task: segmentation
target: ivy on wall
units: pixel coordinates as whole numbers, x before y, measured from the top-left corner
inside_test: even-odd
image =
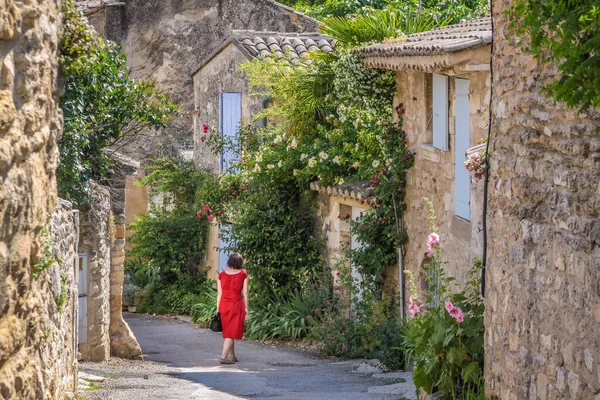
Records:
[[[512,24],[519,35],[527,35],[530,39],[528,49],[544,63],[558,63],[559,78],[545,87],[546,92],[560,101],[571,107],[579,107],[580,112],[584,112],[591,108],[600,106],[600,55],[597,50],[600,46],[600,0],[518,0],[509,12],[515,19]]]

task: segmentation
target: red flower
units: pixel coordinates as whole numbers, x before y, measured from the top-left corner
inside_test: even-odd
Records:
[[[198,211],[197,213],[197,217],[200,218],[204,217],[203,216],[201,211]]]
[[[209,212],[211,211],[209,206],[208,205],[204,205],[203,208],[203,210]]]
[[[205,141],[205,139],[203,138],[201,138],[201,142],[204,143]]]
[[[208,133],[209,129],[209,127],[205,122],[202,127],[203,127],[203,132],[204,134]]]
[[[210,222],[213,222],[214,218],[212,216],[208,215],[207,218]]]

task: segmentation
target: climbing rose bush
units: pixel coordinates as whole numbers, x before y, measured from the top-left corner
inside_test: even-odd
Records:
[[[423,268],[423,275],[427,277],[428,291],[419,293],[413,275],[410,271],[406,271],[410,289],[409,306],[409,318],[405,324],[402,348],[405,352],[405,356],[414,363],[414,381],[418,390],[426,393],[443,392],[446,398],[454,399],[477,398],[483,395],[483,337],[484,329],[483,320],[484,304],[480,294],[481,282],[481,263],[475,260],[468,274],[468,281],[464,284],[457,284],[453,278],[445,276],[444,265],[440,245],[444,238],[439,235],[435,222],[435,216],[432,203],[426,198],[430,211],[431,234],[427,236],[428,259]]]

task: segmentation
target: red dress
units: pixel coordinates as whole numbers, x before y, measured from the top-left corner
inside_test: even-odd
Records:
[[[243,284],[247,276],[246,270],[242,269],[239,273],[230,275],[223,271],[219,274],[218,278],[221,283],[222,295],[219,309],[222,322],[222,334],[223,338],[236,339],[242,339],[244,327],[245,316],[245,304],[242,295]]]

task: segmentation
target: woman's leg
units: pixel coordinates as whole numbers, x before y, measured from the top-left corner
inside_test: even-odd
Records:
[[[236,360],[235,349],[235,340],[232,340],[232,344],[230,349],[231,359],[235,361]]]
[[[226,359],[228,354],[232,348],[233,344],[233,340],[225,337],[223,347],[221,358],[222,359]]]

